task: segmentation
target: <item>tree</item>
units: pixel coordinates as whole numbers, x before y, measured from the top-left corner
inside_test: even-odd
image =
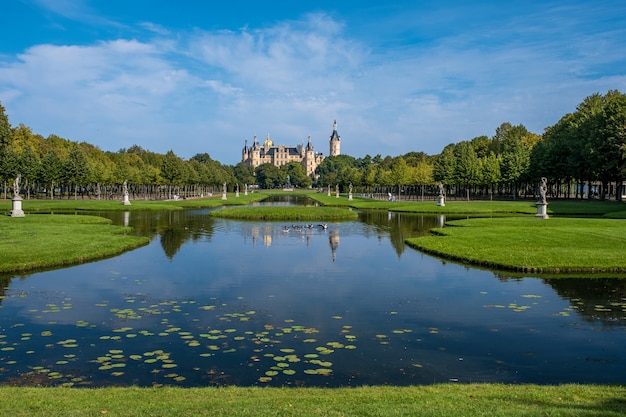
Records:
[[[443,149],[442,153],[435,158],[433,174],[434,180],[437,182],[441,182],[445,184],[452,184],[454,181],[454,175],[456,168],[456,159],[454,155],[455,144],[449,144]]]
[[[242,162],[238,162],[233,168],[233,173],[238,182],[242,184],[254,184],[255,182],[254,169]]]
[[[7,186],[8,182],[16,177],[19,172],[19,155],[16,154],[11,146],[2,146],[0,149],[0,177],[3,181],[4,197],[6,200],[7,196]]]
[[[40,159],[30,146],[26,146],[22,152],[19,159],[20,171],[23,177],[24,181],[24,186],[26,193],[27,198],[30,198],[30,188],[32,182],[35,182],[38,176],[41,169]]]
[[[423,186],[428,185],[433,185],[434,181],[433,175],[434,167],[432,163],[424,161],[425,162],[420,162],[417,166],[413,167],[412,172],[412,176],[413,178],[412,183]]]
[[[485,135],[476,137],[470,141],[478,159],[483,158],[488,156],[491,151],[492,146],[491,143],[492,141]]]
[[[347,168],[352,167],[357,168],[359,164],[355,158],[348,155],[339,155],[335,156],[331,156],[324,159],[321,164],[317,167],[315,173],[319,176],[317,182],[318,185],[324,187],[329,185],[333,186],[337,184],[339,180],[343,177],[342,171]],[[349,181],[342,185],[348,186]]]
[[[51,149],[42,157],[41,165],[46,168],[41,170],[41,180],[45,183],[47,188],[49,186],[51,200],[54,199],[54,192],[55,186],[61,182],[63,168],[63,164],[61,159],[54,150]]]
[[[77,198],[78,187],[84,184],[89,174],[89,169],[86,156],[78,144],[74,144],[63,164],[63,175],[64,179],[68,184],[72,184],[74,189],[74,199]]]
[[[279,167],[280,170],[289,176],[289,182],[294,186],[302,188],[306,188],[310,186],[312,182],[310,177],[306,175],[304,168],[300,163],[293,161]]]
[[[266,163],[258,166],[255,170],[255,172],[257,183],[261,188],[267,189],[271,189],[285,184],[286,178],[286,174],[282,172],[279,168],[274,165],[270,163]]]
[[[398,195],[400,196],[402,190],[401,186],[410,184],[411,180],[411,172],[404,158],[400,156],[400,157],[395,158],[391,166],[390,175],[390,180],[393,185],[398,187]]]
[[[501,157],[500,168],[503,181],[513,187],[513,193],[516,194],[518,186],[528,172],[528,168],[530,163],[530,148],[524,145],[524,139],[530,134],[523,125],[513,126],[508,122],[502,124],[496,131],[496,136],[493,141],[499,141],[500,155]]]
[[[7,147],[11,144],[12,140],[13,132],[10,125],[8,117],[5,113],[5,109],[0,101],[0,150],[5,147]]]
[[[174,154],[173,150],[169,150],[166,154],[161,167],[161,175],[165,180],[168,185],[168,189],[169,199],[173,198],[172,197],[172,186],[180,184],[183,178],[184,170],[182,161],[179,157]]]
[[[456,163],[454,173],[454,180],[455,182],[466,186],[475,184],[478,182],[480,173],[479,168],[479,162],[475,151],[471,143],[466,141],[462,141],[457,144],[453,152],[456,160]]]
[[[481,175],[480,175],[483,185],[489,187],[489,191],[490,197],[493,193],[493,187],[501,181],[500,161],[493,151],[491,151],[488,156],[484,157],[480,160],[481,171]]]
[[[454,171],[454,179],[455,183],[460,184],[466,187],[468,199],[469,199],[469,187],[478,184],[480,179],[480,164],[471,142],[464,141],[457,144],[453,152],[456,160],[456,163]]]

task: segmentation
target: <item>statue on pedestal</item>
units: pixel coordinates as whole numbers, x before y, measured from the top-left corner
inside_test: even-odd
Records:
[[[127,180],[124,180],[123,185],[123,198],[122,205],[131,205],[130,201],[129,200],[129,196]]]
[[[445,202],[444,189],[443,184],[440,182],[438,185],[438,194],[437,205],[442,207],[445,206]]]
[[[19,196],[20,186],[21,174],[18,174],[14,180],[13,187],[12,209],[10,213],[10,217],[24,217],[24,213],[22,209],[22,199],[20,195]]]
[[[546,196],[547,190],[547,179],[546,177],[542,177],[538,188],[539,192],[539,199],[538,203],[543,204],[547,204],[547,200]]]
[[[21,174],[18,174],[14,180],[13,187],[14,190],[13,197],[17,197],[19,196],[20,186]]]
[[[538,189],[539,198],[537,202],[537,213],[535,216],[536,218],[547,219],[549,218],[547,211],[547,205],[548,205],[546,196],[547,192],[547,178],[542,176]]]

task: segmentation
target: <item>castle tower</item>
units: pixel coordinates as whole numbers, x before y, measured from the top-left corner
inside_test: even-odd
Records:
[[[308,139],[308,143],[304,149],[303,154],[302,164],[307,176],[311,176],[313,175],[318,164],[315,158],[315,154],[313,145],[311,143],[311,137],[309,134]]]
[[[248,142],[249,141],[245,140],[245,144],[243,149],[242,150],[242,161],[245,162],[249,157],[250,148],[248,146]]]
[[[336,119],[333,124],[333,131],[330,137],[330,156],[336,156],[340,155],[340,137],[337,132],[337,124]]]

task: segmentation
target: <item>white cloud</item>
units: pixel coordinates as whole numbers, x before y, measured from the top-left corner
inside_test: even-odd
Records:
[[[205,151],[224,163],[237,163],[244,140],[270,133],[280,144],[302,143],[310,133],[316,150],[326,153],[333,121],[338,120],[343,152],[359,157],[368,154],[397,155],[412,151],[439,152],[446,144],[493,132],[501,122],[521,123],[537,134],[568,112],[590,93],[626,88],[625,71],[604,68],[625,60],[620,54],[619,31],[578,35],[574,41],[558,33],[559,24],[567,27],[576,23],[565,18],[549,27],[512,18],[502,26],[476,31],[441,33],[434,39],[383,48],[377,42],[352,39],[347,24],[324,14],[310,14],[299,20],[284,21],[271,27],[225,31],[173,32],[157,24],[141,24],[152,37],[142,41],[121,38],[87,45],[35,45],[12,59],[0,57],[0,97],[13,124],[22,122],[43,135],[54,133],[72,140],[85,140],[111,151],[137,144],[159,153],[171,149],[186,158]],[[510,37],[510,33],[523,34],[522,39]]]

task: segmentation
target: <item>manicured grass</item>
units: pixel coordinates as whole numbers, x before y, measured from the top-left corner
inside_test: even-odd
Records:
[[[255,193],[251,193],[247,196],[240,192],[240,197],[235,197],[235,193],[229,193],[226,200],[221,200],[221,194],[217,196],[193,199],[161,201],[139,200],[131,200],[131,205],[127,206],[121,204],[120,200],[70,199],[46,200],[22,200],[22,207],[25,213],[62,211],[145,211],[168,210],[180,210],[184,208],[208,208],[231,205],[244,205],[267,198],[268,194]],[[12,207],[12,200],[0,200],[0,212],[9,213]]]
[[[425,252],[457,261],[498,269],[539,272],[626,272],[626,222],[619,220],[584,218],[552,218],[545,220],[528,217],[503,217],[499,218],[478,218],[448,222],[443,229],[433,229],[436,235],[411,238],[406,241],[410,246]]]
[[[17,417],[24,416],[34,417],[113,416],[251,416],[259,417],[290,416],[304,417],[311,416],[497,416],[507,417],[522,416],[612,417],[626,415],[626,386],[568,385],[555,386],[474,384],[466,385],[448,384],[416,387],[368,387],[333,389],[297,388],[239,388],[235,387],[186,389],[174,388],[115,388],[93,389],[41,388],[0,387],[0,415]]]
[[[208,214],[211,216],[225,218],[245,220],[294,221],[325,221],[356,220],[359,214],[345,208],[329,207],[302,207],[280,206],[262,206],[260,207],[231,207],[213,211]]]
[[[2,236],[0,240],[0,272],[19,272],[37,268],[47,268],[80,263],[115,255],[148,243],[149,238],[129,235],[130,228],[111,225],[110,221],[101,217],[77,215],[47,215],[42,214],[20,217],[0,216],[0,229]]]
[[[309,197],[327,206],[348,206],[360,209],[379,210],[386,210],[398,212],[430,213],[437,214],[496,214],[500,213],[519,214],[535,214],[537,210],[535,201],[524,200],[510,201],[491,201],[479,200],[473,201],[451,200],[446,201],[445,206],[438,206],[435,201],[399,201],[393,202],[385,200],[375,200],[367,198],[353,197],[353,201],[349,201],[346,195],[341,194],[339,198],[322,193],[309,193]],[[559,200],[549,201],[548,208],[548,214],[557,214],[583,216],[604,216],[618,218],[626,218],[626,204],[622,202],[587,200]]]

